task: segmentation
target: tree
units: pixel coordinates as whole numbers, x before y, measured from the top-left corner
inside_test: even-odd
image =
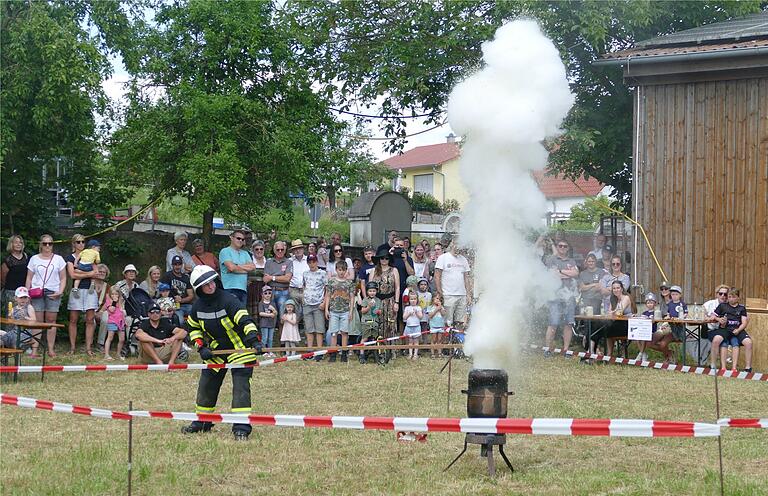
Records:
[[[14,232],[30,236],[53,228],[53,202],[46,188],[56,186],[65,190],[71,206],[83,214],[86,223],[93,223],[97,214],[107,215],[120,198],[119,191],[99,179],[104,168],[99,151],[99,135],[95,115],[104,111],[107,100],[100,83],[111,73],[108,54],[128,45],[134,29],[127,15],[136,5],[128,2],[83,1],[8,1],[2,3],[0,66],[2,112],[0,116],[0,160],[2,164],[2,230],[5,235]],[[58,184],[54,184],[57,164],[66,170]],[[46,175],[50,184],[43,184]],[[124,51],[126,59],[132,58]]]
[[[361,131],[352,131],[350,125],[345,122],[332,121],[327,127],[323,135],[323,152],[319,162],[313,169],[311,181],[319,186],[328,199],[330,209],[336,209],[336,197],[341,189],[365,189],[369,183],[379,183],[381,180],[394,177],[395,173],[388,168],[376,162],[363,141],[352,135]]]
[[[326,95],[347,110],[353,105],[367,104],[382,116],[401,115],[405,117],[383,120],[382,130],[393,138],[389,145],[390,152],[402,148],[409,116],[422,116],[425,124],[441,124],[448,95],[452,87],[480,64],[480,46],[502,24],[519,16],[533,16],[561,50],[577,102],[564,124],[565,132],[552,156],[551,168],[574,178],[583,175],[590,176],[614,187],[621,204],[627,208],[631,194],[632,112],[631,90],[623,82],[620,70],[592,65],[603,53],[629,47],[636,41],[757,11],[761,8],[761,0],[708,2],[609,0],[600,2],[523,0],[502,2],[489,0],[414,2],[407,0],[384,2],[329,2],[320,0],[287,3],[281,18],[295,35],[296,48],[316,79],[325,83]]]
[[[308,196],[315,196],[319,187],[310,181],[315,166],[327,155],[321,132],[331,124],[326,103],[312,90],[309,76],[294,61],[285,34],[272,23],[273,7],[270,2],[213,2],[192,0],[159,6],[155,18],[155,27],[140,40],[141,62],[134,72],[135,78],[122,128],[115,132],[112,143],[113,158],[117,166],[129,172],[125,180],[132,186],[151,186],[155,195],[186,195],[194,212],[203,215],[204,237],[210,237],[214,212],[235,220],[247,220],[258,216],[270,206],[282,206],[289,212],[290,194],[302,192]]]
[[[570,210],[570,216],[565,222],[557,223],[555,227],[562,230],[582,230],[593,231],[597,226],[602,216],[610,213],[609,207],[612,203],[608,197],[601,195],[594,197],[586,198],[584,202],[574,205]]]

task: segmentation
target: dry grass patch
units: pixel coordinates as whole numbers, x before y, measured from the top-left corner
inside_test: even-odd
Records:
[[[719,494],[716,439],[659,439],[509,436],[506,451],[517,471],[511,475],[502,467],[494,480],[486,475],[484,462],[473,448],[447,473],[441,472],[462,447],[463,434],[431,433],[427,443],[398,444],[392,432],[256,427],[248,443],[234,443],[227,425],[219,425],[208,435],[182,436],[182,422],[142,419],[134,421],[134,494],[436,494]],[[450,412],[446,412],[446,375],[437,374],[443,362],[423,359],[415,363],[401,359],[385,369],[374,365],[314,363],[290,363],[255,370],[252,383],[254,412],[272,414],[431,416],[464,416],[468,362],[455,362]],[[714,421],[713,378],[611,365],[580,366],[576,361],[525,356],[509,384],[516,393],[509,403],[510,417],[592,417]],[[4,406],[0,411],[0,447],[4,468],[0,473],[2,494],[117,494],[125,492],[127,423]],[[2,384],[5,393],[90,406],[124,410],[131,399],[135,409],[193,411],[198,372],[183,371],[170,373],[142,372],[49,374],[43,384],[32,374],[17,384]],[[768,432],[744,429],[726,431],[723,439],[727,494],[768,494]],[[722,416],[766,416],[767,384],[720,378]],[[231,398],[231,381],[227,378],[219,402],[225,412]]]

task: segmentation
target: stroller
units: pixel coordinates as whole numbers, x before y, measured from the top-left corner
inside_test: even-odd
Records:
[[[126,314],[131,320],[122,354],[127,357],[132,353],[138,355],[138,343],[135,337],[136,332],[143,321],[148,319],[148,312],[154,302],[148,293],[140,287],[134,287],[130,292],[126,300],[125,305]]]

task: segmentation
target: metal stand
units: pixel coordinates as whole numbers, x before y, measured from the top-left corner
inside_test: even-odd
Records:
[[[447,471],[466,451],[469,443],[474,444],[479,444],[481,447],[480,456],[487,458],[488,470],[490,476],[495,476],[496,472],[496,468],[493,453],[493,446],[496,445],[501,456],[511,472],[515,472],[503,449],[506,439],[505,435],[493,434],[480,434],[468,433],[465,438],[464,446],[462,450],[444,470],[443,472]]]

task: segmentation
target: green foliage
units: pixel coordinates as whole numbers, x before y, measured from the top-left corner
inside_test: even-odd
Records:
[[[482,42],[491,38],[497,26],[521,16],[535,17],[561,51],[576,103],[564,124],[565,133],[551,159],[553,168],[572,177],[587,175],[614,187],[622,206],[629,206],[631,190],[632,116],[633,112],[631,92],[617,68],[597,67],[592,64],[605,52],[631,47],[636,41],[758,11],[764,3],[759,0],[735,1],[641,1],[611,0],[601,1],[523,0],[499,2],[492,0],[425,2],[398,0],[386,2],[328,2],[324,0],[287,2],[281,18],[294,34],[294,42],[317,81],[324,84],[327,96],[346,108],[361,103],[374,107],[379,115],[423,115],[422,124],[438,124],[443,121],[447,97],[452,87],[480,64]],[[409,118],[382,120],[382,131],[392,138],[387,147],[394,152],[403,147]]]
[[[439,201],[430,194],[419,192],[414,192],[410,199],[411,206],[414,211],[430,212],[435,213],[440,213],[442,209]]]
[[[114,133],[112,148],[115,162],[119,168],[130,171],[125,180],[133,187],[151,185],[153,194],[182,195],[189,199],[190,210],[197,214],[216,212],[228,219],[246,220],[273,206],[290,209],[290,193],[302,192],[309,198],[318,197],[324,185],[312,181],[318,164],[326,164],[331,153],[321,136],[333,126],[324,101],[313,91],[307,73],[293,63],[284,33],[272,23],[273,5],[268,2],[212,2],[193,0],[161,5],[156,12],[155,27],[140,40],[138,49],[142,55],[130,97],[131,103],[124,116],[125,126]],[[157,89],[162,88],[162,95],[157,99]]]
[[[447,214],[460,211],[460,205],[458,201],[454,199],[448,199],[443,202],[441,207],[441,211],[443,214]]]
[[[104,248],[105,258],[110,258],[131,259],[135,258],[143,252],[143,248],[139,245],[122,238],[112,237],[106,241]]]
[[[570,217],[567,221],[555,224],[555,229],[569,231],[593,231],[598,225],[600,221],[601,215],[610,215],[611,213],[608,207],[611,206],[610,198],[600,195],[593,198],[588,198],[582,203],[574,205],[571,209],[571,213]]]
[[[321,216],[319,223],[319,228],[315,231],[310,228],[311,218],[304,208],[296,207],[291,211],[292,216],[286,216],[284,210],[276,209],[271,209],[260,219],[253,224],[253,230],[261,234],[275,229],[281,239],[291,239],[301,238],[306,243],[310,236],[317,236],[321,235],[328,239],[333,232],[339,232],[344,240],[348,240],[350,231],[349,222],[345,219],[335,219],[330,215],[326,213]]]

